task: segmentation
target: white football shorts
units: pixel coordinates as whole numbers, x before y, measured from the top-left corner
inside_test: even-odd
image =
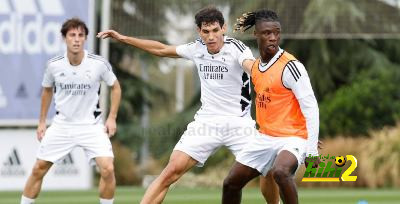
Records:
[[[242,152],[236,157],[236,161],[242,164],[258,170],[261,174],[265,176],[272,167],[277,156],[282,150],[286,150],[292,153],[297,159],[298,163],[298,168],[302,163],[305,158],[306,154],[306,140],[302,138],[298,137],[274,137],[260,133],[258,132],[256,136],[251,139],[248,144],[244,147]]]
[[[66,125],[53,123],[46,131],[44,136],[40,144],[37,154],[37,158],[42,160],[49,161],[53,163],[61,162],[64,157],[76,147],[82,147],[87,156],[88,162],[91,164],[95,164],[94,158],[99,157],[114,157],[110,140],[107,134],[104,130],[105,128],[103,124],[85,125]]]
[[[251,137],[254,137],[257,132],[254,121],[249,116],[241,117],[234,117],[222,116],[210,117],[203,116],[195,118],[195,121],[189,123],[186,130],[176,145],[174,149],[181,151],[187,154],[198,162],[197,166],[202,167],[210,155],[212,154],[222,146],[226,146],[234,155],[236,157]]]

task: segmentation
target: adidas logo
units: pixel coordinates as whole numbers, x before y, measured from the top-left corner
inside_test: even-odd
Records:
[[[6,166],[13,166],[17,165],[20,166],[21,164],[18,153],[17,152],[15,148],[14,148],[8,158],[8,160],[7,160],[3,163],[5,167]]]
[[[64,9],[61,0],[39,0],[37,1],[38,5],[36,5],[36,1],[34,0],[11,0],[11,2],[15,8],[15,12],[22,15],[32,15],[36,14],[40,11],[43,14],[47,16],[60,16],[65,14]],[[1,1],[0,2],[0,15],[9,14],[11,14],[12,10],[8,0],[3,0]]]
[[[64,7],[61,0],[0,0],[0,36],[8,36],[6,37],[0,38],[0,54],[19,54],[23,53],[32,54],[39,54],[44,52],[49,55],[53,55],[60,52],[63,48],[61,37],[59,31],[61,27],[61,23],[66,17]],[[56,16],[56,22],[54,20]]]
[[[22,176],[26,173],[22,166],[22,164],[18,153],[16,149],[17,148],[14,148],[9,155],[8,158],[4,161],[0,170],[0,174],[2,175],[13,176]]]
[[[70,153],[62,160],[61,165],[73,165],[74,163],[73,159],[71,154]]]
[[[69,153],[64,157],[62,161],[55,166],[54,174],[59,175],[77,175],[79,172],[77,168],[75,167],[73,158],[71,154]]]

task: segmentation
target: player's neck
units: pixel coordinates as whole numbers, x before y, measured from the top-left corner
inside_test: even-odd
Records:
[[[273,57],[273,55],[265,54],[261,54],[261,62],[264,63],[268,63]]]
[[[262,64],[263,63],[267,63],[275,56],[277,52],[273,54],[265,52],[262,50],[260,50],[260,55]]]
[[[77,53],[67,52],[67,56],[70,64],[74,66],[80,65],[83,59],[84,55],[84,51],[82,51]]]

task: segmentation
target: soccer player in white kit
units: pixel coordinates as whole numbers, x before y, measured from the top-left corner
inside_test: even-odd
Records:
[[[111,66],[104,58],[87,52],[84,48],[84,44],[87,38],[88,30],[84,22],[77,18],[68,19],[62,26],[61,32],[67,48],[66,54],[55,57],[48,61],[42,84],[43,88],[39,124],[37,130],[37,139],[41,141],[37,155],[37,160],[27,181],[21,200],[21,204],[33,204],[40,191],[43,178],[53,164],[61,160],[75,147],[79,146],[83,148],[89,161],[95,161],[100,170],[100,179],[99,188],[100,204],[112,204],[115,190],[115,182],[112,146],[109,138],[116,133],[116,118],[121,95],[120,85],[112,70]],[[101,80],[111,87],[111,102],[110,111],[105,125],[103,125],[99,102],[100,84]],[[54,91],[56,114],[50,127],[46,131],[46,118]]]
[[[169,162],[160,175],[148,188],[141,202],[143,204],[161,203],[164,199],[170,185],[178,180],[181,176],[195,165],[202,166],[210,155],[222,146],[226,146],[236,156],[249,139],[255,132],[255,123],[252,119],[250,113],[251,105],[249,71],[254,61],[254,58],[249,48],[236,39],[225,36],[226,26],[221,12],[214,7],[208,7],[201,10],[196,14],[195,19],[200,39],[190,43],[178,46],[166,45],[156,41],[135,38],[122,35],[113,30],[101,31],[96,37],[103,38],[110,37],[158,56],[165,57],[180,57],[188,59],[195,63],[201,82],[201,107],[195,115],[195,120],[188,125],[186,130],[172,152]]]

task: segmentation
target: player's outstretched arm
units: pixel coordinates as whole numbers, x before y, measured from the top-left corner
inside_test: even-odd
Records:
[[[247,59],[243,61],[242,66],[246,73],[247,72],[249,74],[251,74],[251,70],[253,65],[255,61],[256,60],[249,59]]]
[[[116,134],[117,127],[116,122],[117,114],[119,107],[121,96],[121,89],[118,80],[115,80],[114,84],[111,87],[110,102],[111,100],[110,111],[107,120],[105,124],[106,131],[110,137],[114,136],[115,132]]]
[[[46,120],[49,107],[52,99],[53,93],[53,88],[51,87],[43,87],[43,89],[41,99],[41,106],[39,122],[37,129],[37,138],[40,142],[44,136],[46,129]]]
[[[148,52],[154,55],[162,57],[180,57],[176,52],[176,46],[168,45],[162,43],[157,41],[151,40],[141,39],[133,37],[126,36],[121,34],[116,31],[112,30],[104,30],[106,31],[99,32],[97,35],[98,38],[104,39],[109,38],[113,38],[121,42],[125,43],[143,50]]]

